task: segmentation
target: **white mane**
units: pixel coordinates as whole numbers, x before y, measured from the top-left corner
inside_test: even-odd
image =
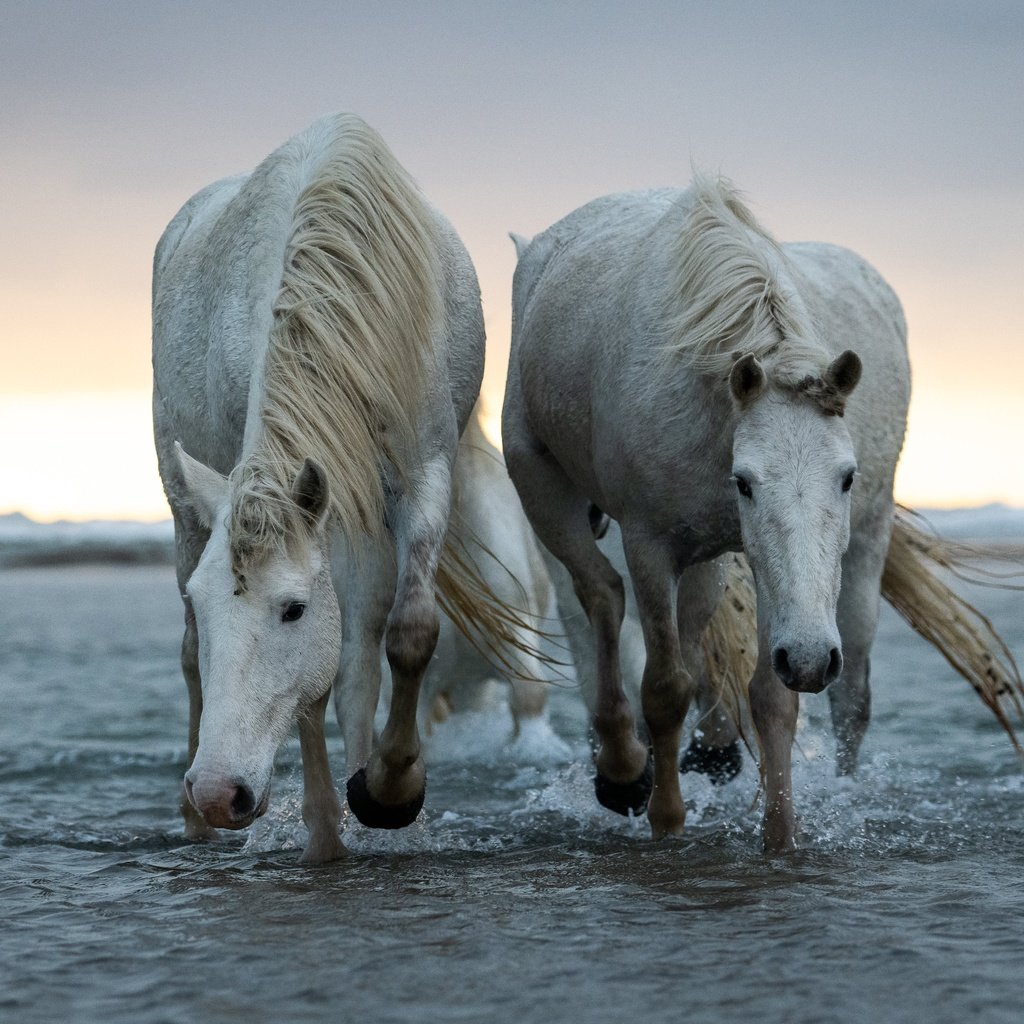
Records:
[[[818,378],[829,362],[825,351],[817,340],[807,311],[790,280],[785,257],[777,242],[760,226],[728,180],[697,174],[687,196],[692,202],[674,248],[670,281],[669,352],[704,372],[717,376],[726,374],[736,358],[751,352],[764,363],[769,376],[782,386],[798,387],[808,378]]]
[[[353,114],[337,118],[332,138],[320,166],[296,200],[266,358],[258,441],[232,475],[232,550],[236,575],[256,552],[295,534],[295,506],[289,491],[305,457],[313,458],[327,473],[333,516],[350,538],[359,533],[379,534],[384,524],[383,471],[387,460],[403,473],[397,452],[413,434],[433,348],[432,337],[443,315],[438,247],[432,214],[414,184],[375,131]]]

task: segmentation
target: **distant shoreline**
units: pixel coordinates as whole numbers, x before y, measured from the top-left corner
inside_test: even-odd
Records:
[[[38,523],[19,512],[0,516],[0,569],[57,567],[75,565],[174,565],[174,524],[169,520],[152,523],[113,521]],[[925,525],[949,540],[980,543],[994,552],[1010,553],[1024,548],[1024,508],[994,504],[965,509],[920,510]]]
[[[169,520],[153,523],[102,521],[79,523],[38,523],[19,513],[0,516],[0,569],[57,567],[61,566],[97,564],[118,565],[174,565],[174,524]]]

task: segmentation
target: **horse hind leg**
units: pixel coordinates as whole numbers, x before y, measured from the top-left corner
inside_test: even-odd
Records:
[[[681,773],[694,772],[706,775],[714,786],[724,785],[733,780],[741,772],[743,760],[737,727],[720,700],[712,690],[702,663],[699,668],[697,688],[697,703],[700,714],[691,740],[681,758],[679,769]]]
[[[625,610],[625,592],[622,579],[596,545],[589,515],[590,503],[577,490],[551,455],[532,442],[516,443],[512,430],[506,434],[506,461],[529,521],[545,547],[568,571],[577,597],[588,619],[589,632],[596,649],[596,689],[592,721],[600,743],[596,756],[595,792],[600,803],[619,814],[641,813],[647,805],[651,789],[651,769],[647,750],[637,737],[632,709],[623,688],[619,662],[619,634]]]

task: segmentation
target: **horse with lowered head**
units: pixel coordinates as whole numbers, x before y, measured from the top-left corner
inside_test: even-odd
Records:
[[[478,285],[469,257],[447,220],[429,206],[377,133],[352,114],[325,117],[272,153],[252,173],[219,181],[195,195],[172,220],[156,248],[153,292],[154,423],[159,466],[174,517],[178,576],[186,611],[181,662],[190,697],[188,760],[181,807],[189,837],[249,825],[267,806],[275,750],[297,719],[301,742],[308,863],[340,856],[339,805],[328,766],[322,719],[332,685],[347,756],[349,805],[371,827],[401,827],[417,817],[426,785],[416,717],[419,686],[438,635],[438,597],[454,616],[494,628],[487,606],[445,547],[456,445],[477,398],[483,369],[484,335]],[[386,726],[375,744],[373,721],[380,683],[382,642],[392,674],[392,698]]]

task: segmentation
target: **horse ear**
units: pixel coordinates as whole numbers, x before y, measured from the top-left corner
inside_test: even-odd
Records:
[[[763,391],[766,385],[766,377],[761,365],[751,352],[736,360],[730,372],[729,379],[730,386],[733,397],[739,408],[744,408],[757,399]]]
[[[318,528],[323,522],[328,511],[330,501],[329,488],[325,472],[315,461],[306,458],[292,486],[292,497],[314,527]]]
[[[515,246],[517,259],[521,259],[523,255],[531,243],[532,239],[529,239],[514,232],[509,232],[509,236]]]
[[[226,477],[190,456],[183,448],[179,442],[175,442],[175,451],[189,500],[204,526],[211,528],[217,513],[225,504],[228,498],[228,482]]]
[[[862,362],[855,352],[847,350],[842,353],[830,364],[825,374],[825,381],[834,388],[839,395],[845,398],[854,390],[862,375]]]

